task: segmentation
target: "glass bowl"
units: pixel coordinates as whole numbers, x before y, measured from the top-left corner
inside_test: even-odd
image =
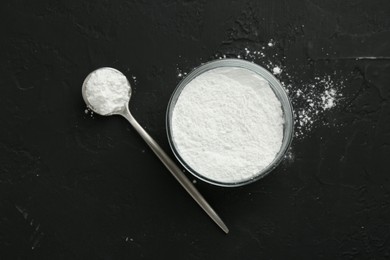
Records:
[[[172,95],[168,104],[166,118],[166,127],[169,144],[174,154],[178,160],[186,170],[196,177],[208,183],[219,186],[226,187],[235,187],[248,184],[260,179],[269,173],[279,165],[288,149],[292,140],[293,134],[293,111],[291,103],[286,92],[278,80],[266,69],[254,63],[238,59],[224,59],[220,60],[211,61],[200,66],[187,75],[177,86]],[[221,67],[235,67],[247,69],[259,75],[268,81],[269,85],[281,103],[284,118],[283,137],[281,148],[271,163],[261,171],[253,177],[239,182],[219,182],[208,178],[202,175],[191,168],[181,156],[176,147],[172,133],[171,120],[174,107],[182,91],[190,81],[206,71]]]

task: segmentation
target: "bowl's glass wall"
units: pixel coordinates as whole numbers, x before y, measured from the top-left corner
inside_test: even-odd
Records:
[[[187,170],[192,174],[202,180],[215,185],[227,187],[232,187],[244,185],[255,181],[267,175],[271,171],[278,166],[278,165],[282,160],[290,145],[293,135],[293,111],[291,103],[284,89],[278,80],[268,71],[262,67],[253,63],[247,61],[236,59],[224,59],[208,62],[195,69],[182,80],[178,85],[172,95],[168,105],[166,119],[166,126],[169,144],[175,156],[185,168]],[[256,73],[268,81],[270,86],[281,103],[284,117],[284,132],[282,145],[277,155],[271,163],[254,177],[243,181],[231,183],[224,183],[209,179],[193,170],[181,157],[176,148],[172,133],[171,123],[172,113],[176,103],[182,91],[189,82],[199,75],[209,70],[220,67],[236,67],[248,69]]]

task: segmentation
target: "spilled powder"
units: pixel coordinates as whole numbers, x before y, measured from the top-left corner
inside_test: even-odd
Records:
[[[293,104],[295,112],[295,137],[299,138],[303,138],[310,134],[311,132],[316,126],[327,125],[328,123],[323,120],[324,114],[329,112],[337,106],[342,100],[343,95],[341,91],[344,86],[344,81],[341,80],[336,83],[329,75],[321,77],[316,77],[309,83],[302,82],[298,87],[291,84],[285,85]]]
[[[294,122],[294,134],[296,139],[302,139],[310,135],[314,129],[319,126],[328,125],[324,118],[330,112],[340,106],[344,99],[343,94],[344,85],[347,78],[337,74],[327,75],[317,75],[308,80],[303,80],[299,75],[303,73],[292,67],[286,67],[283,65],[287,59],[282,53],[278,53],[278,41],[271,39],[262,46],[258,46],[255,48],[246,47],[241,51],[234,50],[230,52],[225,51],[217,54],[213,57],[218,59],[233,58],[239,58],[251,61],[269,70],[281,83],[286,90],[292,103],[295,115]],[[178,76],[180,78],[184,77],[186,73],[183,69],[177,68]]]
[[[268,47],[274,47],[275,45],[274,39],[273,41],[272,39],[268,42],[267,46],[268,44]]]
[[[282,71],[280,67],[277,66],[273,68],[272,71],[274,75],[282,74],[281,73]]]

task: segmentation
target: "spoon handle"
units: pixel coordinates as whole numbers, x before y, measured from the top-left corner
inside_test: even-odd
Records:
[[[210,217],[226,234],[229,230],[222,220],[190,181],[178,167],[163,150],[157,143],[141,126],[134,118],[131,114],[127,108],[127,112],[122,114],[130,123],[141,136],[144,140],[166,167],[183,187],[192,197],[199,205]]]

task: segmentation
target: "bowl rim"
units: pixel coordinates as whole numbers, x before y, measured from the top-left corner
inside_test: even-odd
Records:
[[[179,82],[172,93],[167,106],[166,115],[166,129],[169,145],[175,157],[185,169],[197,178],[207,183],[223,187],[238,187],[252,183],[266,176],[280,164],[292,142],[294,130],[294,120],[293,107],[286,91],[276,77],[265,68],[253,62],[240,59],[230,59],[219,59],[206,62],[195,68]],[[283,131],[283,140],[279,151],[272,162],[255,176],[238,182],[222,182],[207,178],[191,168],[180,155],[175,146],[172,133],[171,120],[171,116],[175,105],[182,91],[188,83],[204,72],[221,67],[235,67],[247,69],[257,74],[265,79],[269,84],[275,95],[281,103],[284,118]]]

